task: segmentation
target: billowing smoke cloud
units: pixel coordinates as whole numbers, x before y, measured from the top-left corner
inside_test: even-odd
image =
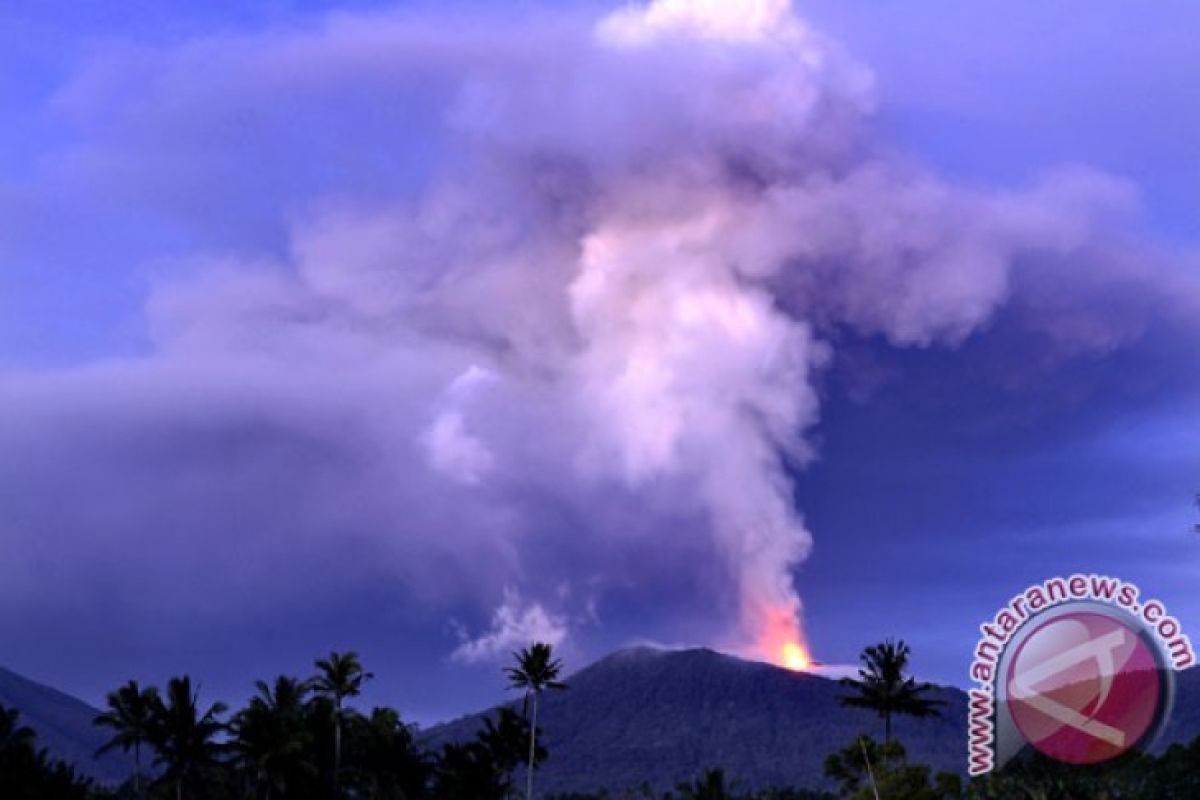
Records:
[[[1196,289],[1135,237],[1137,196],[1120,181],[1079,168],[1052,175],[1030,189],[989,192],[952,186],[874,141],[872,75],[797,17],[786,0],[659,0],[580,25],[572,21],[452,32],[421,17],[336,17],[320,31],[194,45],[134,60],[146,91],[113,97],[103,70],[64,93],[59,104],[84,121],[106,113],[134,140],[120,155],[164,147],[178,159],[195,155],[163,131],[223,122],[217,108],[317,108],[341,91],[366,91],[364,122],[410,94],[403,118],[438,141],[415,192],[297,187],[273,209],[291,230],[283,253],[188,257],[183,278],[162,264],[148,309],[155,351],[146,357],[48,376],[9,375],[7,445],[33,451],[50,431],[82,431],[54,445],[80,464],[116,452],[147,466],[121,473],[153,487],[140,502],[83,493],[126,531],[155,525],[184,505],[220,497],[244,507],[301,502],[292,548],[349,535],[368,539],[373,568],[392,572],[429,604],[504,598],[487,634],[461,643],[454,657],[469,661],[502,651],[526,635],[564,639],[569,615],[549,605],[591,589],[550,598],[537,587],[573,580],[603,592],[688,571],[674,557],[697,549],[721,566],[708,610],[729,623],[718,644],[774,659],[803,640],[794,572],[813,544],[792,494],[791,474],[814,457],[820,378],[845,334],[881,338],[897,347],[955,346],[982,330],[1006,307],[1047,338],[1046,361],[1111,351],[1138,336],[1151,319],[1195,313]],[[296,169],[355,168],[360,159],[388,160],[387,143],[370,141]],[[83,524],[68,508],[46,509],[27,499],[28,538],[50,518],[61,532]],[[102,173],[116,162],[111,141],[77,157]],[[628,549],[662,556],[614,579]],[[155,186],[152,199],[172,207],[186,191]],[[240,469],[230,475],[215,443],[227,442]],[[125,532],[93,548],[132,547],[137,536]],[[549,507],[571,522],[546,522]],[[256,487],[250,499],[229,486]]]

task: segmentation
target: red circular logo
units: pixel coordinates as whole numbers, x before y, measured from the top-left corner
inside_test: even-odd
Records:
[[[1024,738],[1038,750],[1055,759],[1076,764],[1091,764],[1110,759],[1135,747],[1160,717],[1159,710],[1165,698],[1159,663],[1153,650],[1136,628],[1115,617],[1101,613],[1080,611],[1057,616],[1034,629],[1021,643],[1009,665],[1006,678],[1008,705],[1014,722]]]

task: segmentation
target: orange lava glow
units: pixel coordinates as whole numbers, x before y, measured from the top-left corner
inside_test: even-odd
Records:
[[[806,671],[811,665],[811,658],[804,648],[799,644],[795,642],[789,642],[784,644],[781,650],[781,665],[793,671]]]
[[[765,615],[757,648],[762,657],[780,666],[795,671],[805,671],[811,668],[813,663],[812,657],[804,643],[796,612],[789,609],[770,609]]]

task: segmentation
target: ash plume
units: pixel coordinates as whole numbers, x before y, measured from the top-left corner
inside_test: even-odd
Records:
[[[295,187],[268,203],[273,221],[286,220],[286,244],[276,252],[200,252],[161,267],[147,309],[153,352],[55,373],[4,375],[8,411],[26,423],[0,433],[6,445],[31,451],[47,438],[79,464],[78,498],[123,523],[106,544],[133,549],[182,507],[201,507],[236,530],[276,517],[279,497],[302,504],[289,545],[305,553],[351,531],[372,561],[431,607],[499,603],[491,633],[458,643],[457,658],[473,660],[510,643],[511,631],[550,629],[560,641],[576,608],[635,583],[672,579],[680,552],[712,559],[720,579],[709,609],[726,622],[717,644],[773,660],[803,637],[795,572],[814,544],[793,496],[793,474],[819,455],[812,434],[820,419],[820,380],[847,334],[878,338],[897,348],[958,347],[1010,307],[1048,338],[1047,361],[1107,353],[1137,338],[1151,318],[1187,319],[1196,310],[1196,287],[1137,235],[1137,193],[1117,179],[1083,168],[1067,168],[1023,189],[983,190],[946,182],[878,140],[872,73],[799,18],[786,0],[658,0],[590,20],[525,21],[453,29],[421,15],[336,16],[316,30],[211,39],[106,65],[64,91],[58,102],[85,125],[102,117],[111,133],[77,157],[104,167],[182,145],[162,132],[221,123],[228,108],[312,110],[345,89],[361,92],[367,121],[407,95],[419,98],[394,113],[441,142],[414,189]],[[27,499],[25,518],[71,531],[82,525],[70,506],[49,508]],[[102,467],[114,451],[135,462],[130,485],[112,495]],[[331,166],[353,170],[359,158],[389,155],[384,142],[365,151],[334,148]],[[105,78],[123,69],[140,76],[144,91],[113,97]],[[622,575],[626,551],[659,547],[664,558]],[[1092,311],[1097,296],[1137,297],[1113,313]],[[215,559],[185,525],[172,530],[202,559]],[[214,497],[255,510],[239,519],[220,517]],[[218,564],[235,587],[254,583],[241,570]],[[228,475],[222,447],[238,451],[240,475]],[[157,203],[180,203],[186,188],[158,190]],[[53,473],[50,457],[28,465],[38,476]],[[261,448],[243,452],[246,429],[260,437]],[[559,509],[569,525],[547,523],[547,508]],[[251,561],[261,542],[238,544]]]

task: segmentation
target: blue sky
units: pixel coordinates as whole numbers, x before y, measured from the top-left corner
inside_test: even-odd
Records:
[[[519,115],[454,127],[459,57],[474,81],[502,80],[523,47],[557,52],[554,38],[590,25],[607,4],[495,4],[225,3],[33,2],[0,11],[0,394],[0,443],[17,456],[0,473],[0,508],[10,507],[0,545],[10,588],[0,620],[5,665],[93,700],[131,675],[153,681],[186,669],[231,701],[260,675],[300,669],[328,647],[358,647],[380,678],[373,696],[427,721],[491,702],[502,688],[496,662],[451,660],[460,636],[485,631],[498,601],[513,590],[571,629],[564,646],[573,667],[635,640],[718,643],[735,614],[717,544],[672,532],[709,526],[702,501],[640,485],[562,486],[525,440],[537,429],[549,454],[579,449],[557,399],[526,382],[537,359],[510,373],[503,346],[486,369],[501,376],[494,407],[453,385],[468,363],[473,297],[404,311],[420,324],[388,343],[352,344],[362,324],[301,302],[284,286],[293,271],[336,295],[346,226],[363,264],[394,245],[383,218],[435,191],[448,171],[485,197],[531,160],[584,150],[581,169],[600,171],[646,144],[608,117],[591,120],[615,141],[597,146],[583,126],[541,129]],[[960,338],[898,347],[896,332],[859,319],[812,324],[837,355],[810,380],[821,412],[795,433],[811,442],[812,462],[789,461],[795,501],[814,540],[812,555],[793,570],[815,655],[829,662],[852,662],[861,646],[891,634],[912,642],[922,674],[962,684],[977,625],[1020,588],[1053,574],[1091,570],[1124,576],[1163,598],[1186,625],[1199,623],[1194,495],[1200,488],[1194,333],[1187,302],[1198,275],[1200,91],[1196,4],[865,2],[797,2],[796,12],[874,74],[874,101],[860,145],[901,173],[911,164],[980,207],[1071,217],[1075,194],[1103,193],[1095,235],[1061,266],[1030,263],[1013,273],[1013,294]],[[475,487],[470,448],[455,451],[463,487],[436,485],[374,427],[403,429],[436,401],[451,434],[474,413],[521,470]],[[560,242],[542,239],[538,202],[508,195],[479,211],[496,238],[556,259]],[[1085,167],[1112,177],[1122,189],[1096,189],[1030,190],[1048,174]],[[430,271],[479,255],[484,244],[442,242],[424,229]],[[478,290],[524,319],[525,288],[555,279],[539,272],[516,289],[498,278]],[[1109,245],[1125,254],[1113,282],[1090,284]],[[1092,349],[1062,345],[1064,318],[1075,334],[1118,331]],[[347,370],[328,380],[301,365],[325,357]],[[372,19],[401,20],[379,37],[372,39]],[[1109,239],[1107,203],[1121,207]],[[379,534],[396,515],[403,530]]]

